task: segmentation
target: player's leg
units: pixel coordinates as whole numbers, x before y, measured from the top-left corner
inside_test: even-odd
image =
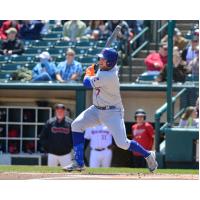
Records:
[[[102,166],[103,168],[107,168],[111,166],[112,156],[112,150],[108,149],[106,149],[106,150],[102,152],[103,156],[102,162]]]
[[[72,123],[72,132],[73,142],[74,154],[75,160],[78,165],[78,166],[83,167],[84,165],[84,132],[86,129],[86,128],[95,126],[99,124],[100,123],[98,117],[98,111],[93,105],[86,110],[81,113]]]
[[[89,165],[91,168],[99,168],[101,163],[100,160],[101,162],[99,152],[95,151],[96,150],[91,150],[90,154],[90,158]]]
[[[60,156],[59,157],[59,162],[62,168],[63,167],[64,167],[72,163],[72,157],[71,153],[68,153],[68,154]]]
[[[106,125],[111,132],[116,143],[118,147],[123,148],[121,149],[128,150],[134,152],[134,151],[140,153],[146,160],[149,167],[150,171],[154,171],[157,167],[157,163],[155,159],[155,155],[151,152],[143,148],[139,143],[134,140],[129,140],[126,135],[126,131],[123,116],[123,112],[115,110],[108,110],[104,112],[102,112],[100,120]]]
[[[57,156],[52,154],[48,153],[48,166],[51,167],[57,167],[58,165],[58,160]]]

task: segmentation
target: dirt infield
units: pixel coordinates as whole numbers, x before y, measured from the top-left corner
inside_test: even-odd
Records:
[[[195,174],[164,174],[154,173],[144,174],[140,173],[130,174],[89,174],[69,173],[31,173],[5,172],[0,172],[0,180],[197,180],[199,179],[199,175]]]

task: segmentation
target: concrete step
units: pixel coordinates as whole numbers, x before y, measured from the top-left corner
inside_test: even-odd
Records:
[[[132,67],[126,66],[122,66],[124,67],[120,69],[119,74],[123,74],[122,73],[124,74],[128,74],[129,76],[130,70],[131,70],[133,74],[138,75],[142,74],[145,70],[146,72],[146,66],[130,66]]]
[[[181,24],[182,23],[187,24],[185,23],[189,24],[194,23],[195,24],[200,22],[197,20],[176,20],[176,24]]]
[[[131,79],[132,80],[129,80],[130,76],[129,78],[129,74],[124,74],[119,77],[120,81],[121,82],[125,82],[123,83],[128,82],[135,82],[136,78],[137,80],[138,75],[132,74]]]
[[[144,65],[144,59],[146,58],[142,58],[138,57],[139,58],[133,58],[132,61],[132,65],[135,66],[139,66]]]
[[[143,58],[143,59],[147,57],[147,55],[148,55],[153,52],[155,52],[155,50],[148,50],[150,51],[146,50],[142,50],[135,56],[138,58]]]

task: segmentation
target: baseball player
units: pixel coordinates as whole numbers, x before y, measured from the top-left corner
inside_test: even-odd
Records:
[[[80,171],[84,169],[84,132],[86,128],[95,126],[99,124],[105,124],[111,132],[117,146],[125,150],[133,151],[138,152],[146,159],[149,170],[152,172],[156,170],[158,165],[155,158],[155,153],[151,151],[145,149],[138,143],[136,141],[127,139],[124,121],[124,110],[120,94],[120,85],[118,75],[118,70],[116,66],[117,61],[118,57],[118,53],[112,48],[104,48],[100,54],[98,54],[99,60],[98,62],[99,68],[95,75],[95,65],[90,66],[86,69],[86,73],[83,82],[84,86],[88,88],[93,88],[93,105],[81,113],[72,123],[72,132],[74,152],[75,162],[65,167],[64,170],[69,171],[73,171],[75,170]]]
[[[103,167],[105,168],[110,167],[112,158],[112,149],[111,151],[112,143],[112,136],[110,132],[106,126],[104,125],[99,125],[91,128],[87,128],[85,132],[84,138],[88,140],[90,140],[90,146],[91,150],[90,153],[90,157],[89,166],[92,168],[96,168]]]

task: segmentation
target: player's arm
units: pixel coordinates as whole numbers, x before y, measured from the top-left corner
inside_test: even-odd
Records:
[[[83,81],[83,85],[87,88],[92,88],[91,79],[91,78],[95,76],[95,69],[94,68],[95,64],[92,65],[86,69],[86,71]]]

